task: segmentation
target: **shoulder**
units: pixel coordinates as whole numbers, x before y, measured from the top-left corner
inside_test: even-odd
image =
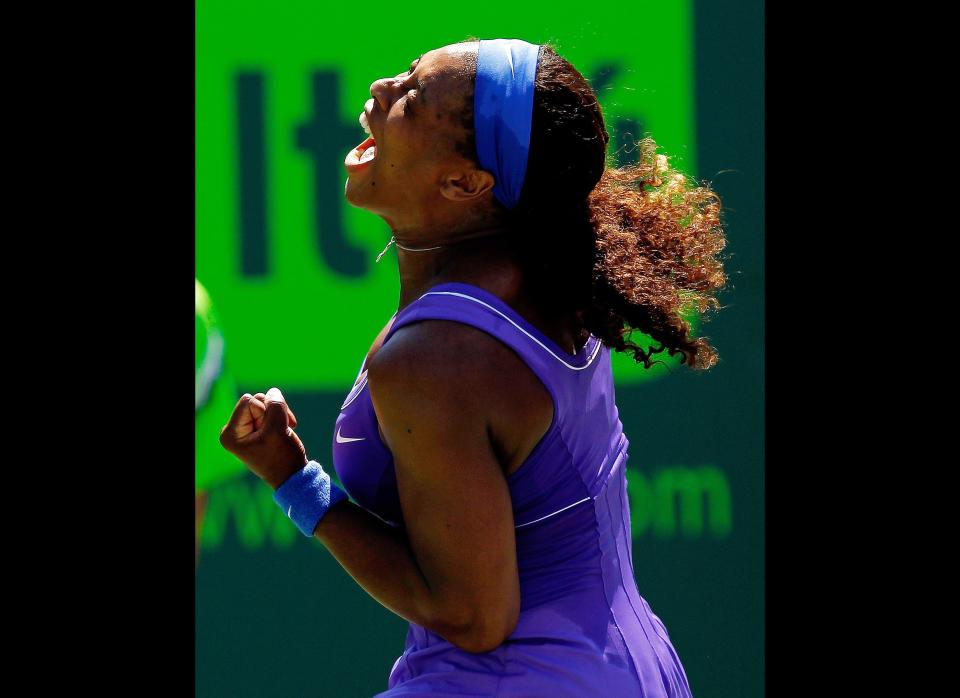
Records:
[[[433,395],[443,394],[462,397],[483,398],[502,389],[510,376],[523,368],[522,361],[511,348],[490,334],[471,325],[449,320],[424,320],[400,328],[379,349],[368,365],[368,381],[386,386],[429,389]]]
[[[373,405],[386,432],[402,424],[404,430],[442,425],[462,447],[472,441],[478,447],[493,448],[504,472],[510,472],[532,449],[552,423],[555,409],[551,394],[538,376],[514,350],[495,337],[475,327],[452,321],[429,320],[402,327],[379,350],[368,365],[368,388]],[[388,437],[385,442],[393,449],[395,443]]]

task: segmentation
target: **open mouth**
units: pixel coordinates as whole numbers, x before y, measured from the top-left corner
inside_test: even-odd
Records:
[[[367,166],[376,156],[376,142],[370,130],[365,112],[360,114],[359,121],[361,125],[367,133],[368,137],[349,152],[345,158],[344,163],[349,172],[361,169]]]
[[[371,136],[351,150],[347,155],[344,162],[347,169],[352,171],[364,167],[374,160],[376,156],[376,146],[374,138]]]

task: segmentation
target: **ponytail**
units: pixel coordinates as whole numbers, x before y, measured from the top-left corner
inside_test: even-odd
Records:
[[[704,337],[692,338],[690,324],[683,316],[695,311],[701,314],[720,307],[715,294],[727,283],[720,254],[726,243],[719,217],[719,197],[707,187],[694,185],[681,173],[669,168],[667,156],[656,153],[657,146],[651,138],[639,142],[640,159],[637,165],[606,169],[588,199],[591,215],[590,237],[594,240],[591,299],[583,318],[587,328],[613,350],[632,351],[634,358],[650,369],[653,355],[665,351],[672,356],[680,354],[683,363],[695,369],[708,369],[717,362],[717,353]],[[635,329],[651,337],[659,345],[645,350],[626,337]]]
[[[719,254],[725,246],[718,195],[669,167],[668,157],[657,153],[657,144],[649,137],[638,142],[639,163],[617,169],[606,164],[608,136],[597,97],[582,74],[546,44],[538,64],[527,177],[518,208],[509,213],[520,243],[522,262],[545,306],[575,311],[583,329],[581,339],[590,331],[612,350],[629,353],[649,370],[656,354],[680,355],[682,363],[694,369],[708,369],[717,362],[717,353],[704,337],[694,338],[686,315],[720,307],[715,296],[727,281]],[[647,349],[629,339],[636,330],[655,340]]]
[[[649,137],[638,142],[639,163],[619,168],[607,166],[606,155],[609,139],[599,103],[586,78],[548,44],[542,46],[535,82],[529,154],[524,184],[517,207],[507,210],[494,201],[494,214],[513,228],[518,255],[539,307],[578,317],[580,329],[579,346],[590,332],[612,350],[629,353],[649,370],[660,352],[681,356],[681,362],[692,369],[708,369],[718,361],[717,353],[704,337],[694,337],[686,316],[720,308],[716,295],[727,283],[720,254],[726,243],[720,220],[720,199],[708,186],[700,186],[669,166],[668,157],[657,153],[657,144]],[[470,97],[462,117],[466,138],[456,149],[476,162]],[[652,338],[655,344],[645,348],[630,339],[635,330]]]

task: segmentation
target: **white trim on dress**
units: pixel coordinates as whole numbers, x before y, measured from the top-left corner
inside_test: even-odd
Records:
[[[583,366],[575,366],[567,362],[563,357],[559,356],[553,351],[519,325],[512,319],[498,309],[483,301],[472,296],[462,293],[447,291],[432,291],[424,294],[421,298],[430,295],[448,295],[455,296],[471,300],[484,306],[495,312],[513,325],[555,358],[569,368],[577,371],[586,369],[590,366],[598,354],[602,346],[602,342],[598,340],[592,354]]]

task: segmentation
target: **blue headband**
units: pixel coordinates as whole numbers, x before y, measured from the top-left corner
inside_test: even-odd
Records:
[[[535,76],[540,46],[516,39],[496,39],[479,41],[475,86],[474,119],[477,152],[481,167],[494,175],[496,183],[493,189],[494,196],[508,209],[513,209],[519,200],[525,177],[529,152]]]

